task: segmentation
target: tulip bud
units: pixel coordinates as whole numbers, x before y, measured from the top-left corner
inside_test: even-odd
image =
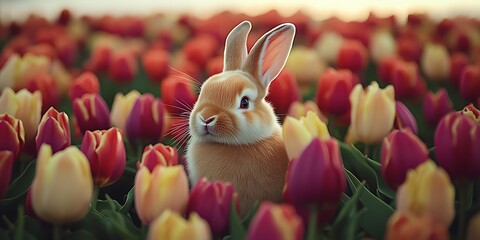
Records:
[[[0,136],[2,136],[0,139],[0,151],[9,150],[13,155],[13,159],[16,160],[20,154],[24,145],[25,141],[25,133],[22,121],[8,114],[0,114]]]
[[[166,167],[157,165],[151,173],[146,166],[141,166],[136,175],[135,180],[135,206],[138,216],[144,224],[149,224],[163,212],[168,209],[181,214],[185,212],[188,202],[189,189],[187,176],[182,166],[178,166]]]
[[[414,116],[413,115],[410,111],[403,103],[399,101],[395,101],[395,116],[394,129],[410,129],[414,134],[418,134],[418,130],[417,123]]]
[[[154,141],[158,141],[162,137],[164,121],[164,107],[162,101],[150,94],[145,94],[138,97],[133,106],[126,121],[126,132],[129,139],[144,139]]]
[[[109,111],[106,103],[100,95],[96,94],[86,94],[79,98],[75,99],[73,102],[73,110],[78,126],[82,133],[88,130],[92,131],[95,130],[104,130],[110,128]]]
[[[42,144],[47,144],[51,146],[53,153],[55,153],[68,147],[71,143],[70,128],[67,114],[63,112],[59,113],[55,108],[51,107],[43,116],[38,127],[38,132],[35,139],[37,152],[39,151]]]
[[[151,173],[157,165],[166,166],[173,166],[178,165],[178,153],[175,147],[166,146],[160,143],[153,146],[151,145],[146,146],[142,155],[141,161],[137,163],[138,170],[142,165],[148,168]]]
[[[386,232],[385,240],[401,240],[405,239],[428,240],[449,240],[448,228],[441,226],[435,225],[430,217],[425,215],[420,216],[407,212],[397,212],[389,218],[388,225]]]
[[[1,150],[0,153],[0,201],[6,193],[9,187],[11,178],[14,159],[14,155],[12,151],[6,150]]]
[[[354,138],[366,144],[373,144],[380,143],[383,139],[390,131],[392,129],[395,118],[395,105],[394,88],[391,86],[387,86],[384,90],[380,89],[377,82],[372,82],[367,88],[366,90],[363,90],[361,85],[357,84],[350,94],[350,101],[352,106],[351,113],[351,130],[355,137]]]
[[[445,80],[449,77],[450,73],[450,59],[448,51],[444,45],[440,44],[427,43],[425,46],[421,56],[421,66],[423,71],[428,79],[435,80]]]
[[[286,116],[283,126],[283,137],[285,144],[286,149],[289,159],[294,159],[298,157],[310,143],[313,139],[317,137],[323,140],[329,139],[330,137],[326,124],[320,120],[318,116],[313,112],[308,112],[306,117],[301,117],[300,119],[296,119],[291,117]]]
[[[188,60],[194,62],[198,66],[202,67],[205,66],[209,59],[213,58],[216,54],[218,50],[219,46],[218,42],[211,36],[206,34],[203,34],[189,40],[185,43],[182,51]]]
[[[324,62],[313,49],[308,48],[304,46],[298,46],[292,48],[288,59],[285,65],[285,69],[286,69],[293,74],[293,77],[298,83],[302,89],[306,87],[310,87],[319,77],[325,68],[325,64]],[[276,91],[271,91],[272,94]],[[272,84],[276,83],[274,81]]]
[[[415,135],[408,129],[402,129],[400,130],[394,130],[384,139],[382,147],[382,152],[381,165],[382,175],[388,185],[394,189],[396,189],[405,181],[408,171],[415,168],[422,163],[428,160],[428,151],[425,144]]]
[[[18,80],[18,75],[19,71],[17,66],[19,66],[22,59],[17,53],[12,53],[8,58],[5,63],[1,68],[0,66],[0,89],[11,88],[15,88],[17,84]]]
[[[460,83],[461,76],[464,68],[469,65],[469,60],[466,54],[461,52],[457,52],[452,54],[450,62],[451,66],[450,77],[450,81],[454,86],[458,87]]]
[[[119,128],[124,135],[126,132],[126,122],[129,115],[132,109],[134,104],[140,95],[139,91],[133,90],[128,93],[129,94],[124,95],[118,92],[115,96],[112,107],[110,116],[110,120],[113,126]]]
[[[248,230],[247,239],[252,240],[270,239],[287,240],[299,240],[303,239],[304,233],[304,227],[301,219],[297,214],[292,206],[285,204],[280,204],[276,205],[269,202],[263,202],[253,219]]]
[[[349,100],[349,96],[353,88],[358,82],[358,78],[349,70],[345,69],[341,70],[337,70],[330,68],[325,71],[321,76],[319,80],[316,95],[316,101],[321,111],[330,114],[337,116],[341,116],[345,114],[350,111],[351,105]]]
[[[394,56],[396,53],[396,44],[395,39],[391,33],[387,31],[383,30],[382,31],[378,31],[373,34],[372,37],[370,45],[370,54],[373,60],[378,63],[379,62],[383,59],[385,58]]]
[[[286,114],[291,104],[295,101],[301,101],[301,96],[300,91],[294,76],[292,73],[287,70],[282,70],[274,81],[270,84],[269,89],[269,93],[266,98],[267,101],[271,103],[276,113],[281,115]]]
[[[435,93],[429,91],[424,99],[423,106],[423,114],[426,122],[431,125],[436,126],[440,119],[447,114],[452,111],[452,102],[451,102],[447,92],[443,87]]]
[[[401,58],[407,61],[409,61],[418,62],[422,53],[422,46],[419,40],[413,37],[400,37],[402,38],[397,38],[397,51]]]
[[[296,101],[291,104],[287,113],[287,115],[297,119],[299,119],[302,117],[306,117],[307,113],[311,111],[315,113],[319,117],[321,121],[326,123],[328,122],[328,118],[321,112],[316,103],[310,100],[309,100],[304,103],[302,103],[298,101]]]
[[[161,82],[164,77],[168,74],[169,68],[169,59],[170,57],[168,52],[164,50],[160,49],[152,49],[146,51],[142,56],[142,65],[149,78],[153,82]]]
[[[476,108],[475,107],[472,103],[463,108],[462,113],[462,114],[466,115],[472,119],[477,122],[480,122],[480,110]]]
[[[38,90],[33,93],[23,89],[16,93],[10,88],[5,88],[0,96],[0,113],[7,113],[22,121],[25,132],[25,141],[33,141],[35,137],[37,132],[37,128],[41,117],[42,100],[41,94]]]
[[[286,178],[286,187],[284,193],[284,197],[286,201],[292,203],[296,206],[303,207],[311,205],[315,205],[320,210],[333,212],[341,197],[346,188],[346,179],[339,148],[337,141],[333,139],[321,140],[315,137],[301,154],[298,158],[291,160]]]
[[[461,96],[466,100],[468,101],[472,101],[472,102],[476,100],[480,97],[480,66],[475,66],[471,65],[465,67],[462,72],[459,87]]]
[[[110,60],[109,69],[109,75],[114,81],[119,82],[128,82],[133,79],[137,72],[137,63],[135,58],[131,52],[127,51],[122,51],[124,52],[119,52],[112,55]]]
[[[92,196],[93,192],[93,185],[90,171],[88,161],[82,152],[73,146],[67,148],[52,155],[52,150],[50,146],[45,144],[40,149],[37,160],[36,173],[31,188],[31,199],[32,207],[36,215],[42,219],[53,224],[64,225],[72,223],[80,220],[87,214]]]
[[[417,63],[413,62],[396,61],[393,66],[391,70],[391,75],[390,77],[391,83],[394,87],[395,91],[395,96],[400,99],[410,98],[414,98],[423,95],[426,89],[425,83],[418,72]]]
[[[438,168],[432,161],[426,161],[413,170],[408,172],[406,181],[398,188],[396,199],[397,205],[397,210],[401,213],[406,213],[410,212],[419,217],[426,215],[430,217],[436,225],[438,225],[448,229],[453,219],[455,210],[454,207],[455,190],[447,174],[442,168]]]
[[[192,110],[194,105],[197,100],[197,95],[196,95],[192,86],[196,82],[186,80],[180,77],[177,77],[172,75],[163,80],[161,84],[161,93],[162,99],[168,112],[176,116],[184,116]]]
[[[171,211],[167,209],[151,224],[149,230],[147,239],[152,240],[156,240],[160,239],[165,240],[207,240],[212,239],[211,233],[208,225],[206,221],[199,217],[197,213],[191,213],[188,220],[185,220],[180,214]]]
[[[381,80],[386,83],[390,84],[393,82],[392,77],[393,76],[392,72],[394,67],[396,66],[397,62],[402,61],[402,60],[397,57],[386,57],[379,61],[377,69],[377,73],[380,79]]]
[[[73,101],[77,98],[81,98],[84,94],[99,94],[100,90],[99,83],[99,81],[95,74],[91,72],[88,71],[83,73],[75,79],[69,91],[70,100]]]
[[[468,116],[461,113],[450,113],[443,118],[438,125],[435,131],[435,153],[438,164],[447,171],[453,181],[474,181],[480,177],[480,124]]]
[[[191,189],[187,212],[196,212],[209,223],[213,236],[224,236],[229,231],[229,222],[230,210],[232,202],[239,210],[237,194],[230,183],[216,182],[210,182],[205,178],[203,178]]]
[[[89,162],[94,184],[100,187],[104,187],[114,183],[121,177],[124,171],[126,163],[126,155],[125,148],[122,137],[119,130],[116,128],[111,128],[107,130],[86,131],[81,144],[81,150],[85,155]]]
[[[59,99],[56,83],[51,75],[45,74],[38,74],[38,75],[30,79],[26,84],[25,88],[30,92],[34,92],[38,90],[41,94],[42,98],[42,113],[46,112],[50,107],[58,106],[58,97]]]
[[[327,32],[322,35],[317,41],[315,45],[317,51],[321,57],[331,64],[336,64],[337,62],[337,58],[339,50],[344,40],[342,36],[335,32]]]
[[[337,68],[345,68],[350,70],[355,73],[363,71],[366,67],[368,62],[368,53],[366,47],[362,43],[357,40],[345,40],[342,44],[339,50],[337,58]]]

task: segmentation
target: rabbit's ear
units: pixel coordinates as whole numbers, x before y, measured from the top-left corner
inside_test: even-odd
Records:
[[[247,50],[246,46],[247,36],[251,29],[251,23],[248,21],[243,21],[232,30],[227,37],[225,46],[224,55],[224,66],[223,71],[235,70],[240,68],[247,57]]]
[[[270,84],[270,82],[276,78],[283,68],[289,55],[292,46],[295,33],[295,26],[289,23],[285,23],[276,27],[261,37],[254,45],[242,67],[243,70],[250,73],[256,78],[266,87]]]

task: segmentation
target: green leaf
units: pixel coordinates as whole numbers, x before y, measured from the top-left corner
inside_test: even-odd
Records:
[[[96,236],[92,233],[85,230],[79,230],[74,232],[68,233],[65,237],[65,239],[78,240],[84,240],[86,239],[93,240],[97,239]]]
[[[384,180],[382,175],[381,172],[381,165],[377,162],[369,158],[366,158],[367,163],[374,169],[377,174],[378,191],[387,197],[391,199],[395,199],[396,193],[393,189],[388,186]]]
[[[358,202],[361,194],[364,189],[364,183],[362,183],[360,187],[356,189],[355,193],[352,197],[348,199],[338,214],[331,228],[331,234],[330,239],[344,239],[348,240],[350,239],[354,239],[357,232],[359,221],[359,215],[357,209]]]
[[[230,223],[230,227],[231,239],[234,240],[244,240],[246,237],[246,231],[242,224],[242,222],[239,216],[234,203],[232,200],[230,211],[230,220],[229,218]]]
[[[369,189],[377,189],[377,177],[375,172],[366,162],[362,153],[358,154],[358,150],[352,146],[342,142],[338,141],[340,148],[343,161],[345,168],[354,173],[361,179],[366,181],[366,185],[367,185]]]
[[[19,201],[23,201],[23,197],[27,192],[32,182],[35,175],[35,167],[36,161],[33,161],[28,164],[23,173],[14,180],[12,182],[9,187],[8,191],[5,196],[0,202],[0,209],[4,209],[11,208],[19,204]]]
[[[25,238],[25,220],[24,216],[25,217],[23,205],[21,205],[16,209],[18,209],[17,214],[17,220],[15,226],[15,231],[14,240],[21,240]]]
[[[125,203],[118,211],[123,214],[126,215],[131,208],[134,200],[134,187],[132,187],[132,188],[128,193],[126,197]]]
[[[259,201],[256,201],[253,205],[249,211],[245,216],[243,220],[243,225],[245,229],[248,229],[249,226],[251,221],[255,215],[258,209],[260,204]]]
[[[119,210],[122,206],[117,201],[112,199],[107,195],[107,199],[105,200],[97,200],[97,202],[96,209],[101,213],[102,213],[106,210],[119,211]]]
[[[365,188],[365,190],[361,193],[360,198],[360,202],[365,206],[366,210],[364,214],[362,214],[360,220],[359,218],[360,225],[368,234],[376,239],[383,239],[387,222],[390,217],[395,210],[373,194],[361,184],[361,182],[356,178],[354,174],[347,170],[346,169],[348,183],[351,189]]]

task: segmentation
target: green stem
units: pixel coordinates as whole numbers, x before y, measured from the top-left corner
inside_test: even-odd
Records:
[[[53,239],[56,240],[61,240],[62,234],[62,230],[60,226],[56,224],[55,223],[53,230]]]
[[[314,206],[313,205],[310,209],[309,214],[309,219],[307,233],[306,240],[312,240],[316,239],[317,233],[317,228],[318,212],[316,207]]]
[[[96,206],[98,198],[99,192],[99,188],[98,186],[94,186],[94,188],[91,201],[91,208],[96,209]]]
[[[460,184],[458,190],[459,188],[459,211],[458,230],[458,239],[460,240],[464,239],[466,227],[466,214],[467,196],[468,192],[467,191],[467,185],[463,184]]]
[[[363,152],[366,157],[368,157],[370,153],[371,147],[370,145],[365,145],[364,152]]]
[[[141,238],[142,240],[147,238],[148,230],[148,225],[144,224],[142,224],[141,231]]]

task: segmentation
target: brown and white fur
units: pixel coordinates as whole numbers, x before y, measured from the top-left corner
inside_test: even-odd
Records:
[[[265,101],[269,85],[277,76],[283,68],[290,52],[295,34],[295,26],[289,23],[280,25],[263,35],[255,44],[247,55],[246,40],[251,27],[251,22],[245,21],[234,28],[227,37],[224,55],[224,67],[223,72],[213,76],[206,80],[202,86],[198,100],[193,109],[189,118],[190,138],[186,155],[190,180],[194,185],[202,176],[212,181],[231,182],[239,195],[241,215],[249,210],[255,201],[261,200],[280,201],[288,163],[288,159],[282,138],[281,129],[273,109],[270,104]]]

